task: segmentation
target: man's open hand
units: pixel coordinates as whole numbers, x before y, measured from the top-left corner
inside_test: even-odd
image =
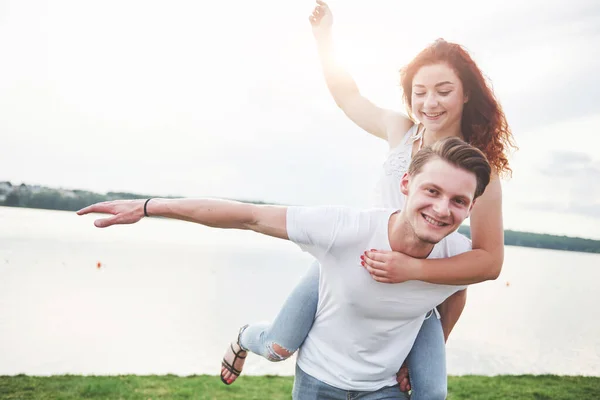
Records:
[[[143,209],[145,200],[117,200],[115,201],[102,202],[94,204],[77,211],[77,215],[83,215],[93,213],[112,214],[112,217],[97,219],[94,221],[94,225],[99,228],[103,228],[117,224],[132,224],[137,222],[144,217],[144,211]]]

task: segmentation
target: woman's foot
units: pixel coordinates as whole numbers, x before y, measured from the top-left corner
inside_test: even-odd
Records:
[[[238,341],[230,343],[222,360],[221,373],[220,375],[222,382],[228,385],[232,384],[237,378],[241,374],[247,353],[247,351],[243,349],[239,343],[241,334],[248,325],[242,327],[238,336]]]

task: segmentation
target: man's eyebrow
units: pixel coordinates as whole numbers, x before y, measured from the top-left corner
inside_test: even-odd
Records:
[[[470,198],[463,195],[459,195],[454,197],[456,198],[454,199],[458,199],[461,200],[466,203],[470,203],[471,201],[471,199]]]
[[[426,182],[422,185],[424,186],[432,188],[438,191],[443,193],[445,191],[441,187],[433,183],[427,182]],[[454,199],[459,199],[464,201],[468,203],[471,202],[471,198],[467,197],[469,196],[459,195],[453,196]]]
[[[425,182],[421,185],[424,186],[430,187],[438,191],[443,192],[443,189],[437,185],[433,183],[429,182]]]

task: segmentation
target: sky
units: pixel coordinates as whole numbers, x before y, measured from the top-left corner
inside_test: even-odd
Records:
[[[107,0],[100,2],[74,0],[32,1],[0,0],[0,181],[96,191],[123,191],[161,195],[225,197],[287,204],[367,206],[388,145],[358,128],[338,109],[328,93],[320,69],[308,17],[315,3],[307,0],[291,2],[264,0],[258,3],[236,0],[227,2]],[[503,182],[504,228],[600,239],[600,3],[596,0],[491,0],[484,2],[472,0],[413,2],[390,0],[351,1],[332,0],[336,53],[340,63],[352,74],[364,95],[380,106],[403,111],[397,71],[424,47],[439,37],[464,45],[492,83],[520,148],[509,157],[514,175]]]

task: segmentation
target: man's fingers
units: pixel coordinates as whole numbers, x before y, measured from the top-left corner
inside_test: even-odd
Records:
[[[115,224],[119,222],[119,219],[121,219],[121,215],[114,215],[114,216],[107,218],[98,219],[94,221],[94,225],[99,228],[103,228],[108,227]]]
[[[77,212],[78,215],[85,215],[89,213],[96,212],[95,210],[97,205],[98,204],[94,204],[83,208],[78,211]]]
[[[400,389],[402,392],[406,392],[410,390],[410,383],[408,369],[405,363],[404,363],[400,369],[397,374],[397,381],[399,384]]]
[[[110,208],[109,202],[101,202],[103,203],[99,203],[93,204],[77,211],[78,216],[79,215],[83,215],[91,213],[109,213],[113,214],[114,213]]]
[[[403,381],[399,383],[400,390],[403,392],[408,392],[410,389],[410,385],[407,378],[403,378],[402,380]]]
[[[407,392],[411,390],[410,382],[408,377],[407,377],[403,379],[403,381],[400,386],[402,392]]]
[[[327,3],[321,0],[316,0],[316,1],[319,6],[328,7]]]

